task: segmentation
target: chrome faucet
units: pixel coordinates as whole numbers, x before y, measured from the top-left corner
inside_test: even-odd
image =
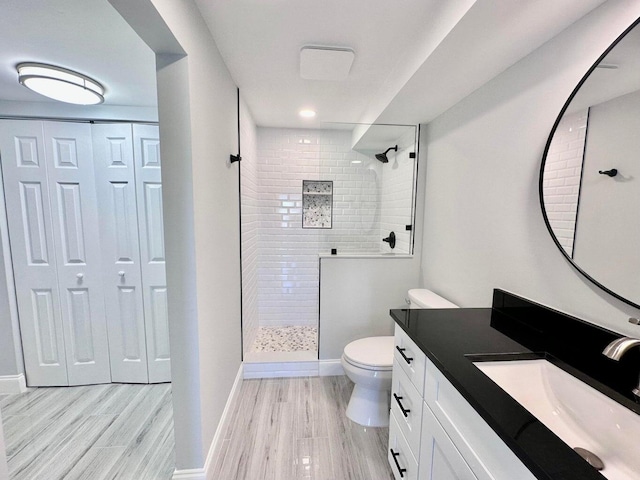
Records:
[[[628,337],[622,337],[613,341],[605,347],[602,353],[609,358],[618,362],[628,350],[636,346],[640,346],[640,339]],[[631,391],[637,399],[640,399],[640,384]]]

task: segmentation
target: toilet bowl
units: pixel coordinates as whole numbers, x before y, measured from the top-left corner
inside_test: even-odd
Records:
[[[346,412],[348,418],[361,425],[373,427],[381,427],[388,426],[389,420],[390,394],[394,352],[394,336],[388,336],[362,338],[349,343],[345,348],[340,362],[347,376],[355,385]],[[457,308],[457,306],[429,290],[423,289],[413,289],[408,292],[408,301],[410,308]]]
[[[389,401],[392,376],[394,336],[389,336],[363,338],[350,343],[345,347],[341,360],[342,367],[348,377],[355,385],[346,412],[348,418],[361,425],[375,427],[388,426],[389,418]]]

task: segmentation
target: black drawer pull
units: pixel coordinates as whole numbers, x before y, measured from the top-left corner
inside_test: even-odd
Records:
[[[399,472],[401,478],[404,478],[404,472],[406,472],[406,469],[401,467],[396,457],[400,455],[399,451],[398,453],[397,453],[392,450],[394,449],[390,449],[390,454],[391,452],[394,461]]]
[[[407,357],[404,352],[406,350],[405,348],[401,348],[398,346],[396,346],[396,348],[399,352],[408,365],[412,363],[410,362],[414,359],[411,357]]]
[[[399,396],[395,393],[393,393],[393,395],[401,411],[405,417],[408,417],[408,413],[412,410],[408,409],[405,409],[402,404],[401,401],[403,398],[404,397]]]

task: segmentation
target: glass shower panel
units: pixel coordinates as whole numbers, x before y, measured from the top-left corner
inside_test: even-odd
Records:
[[[241,171],[244,359],[249,363],[317,360],[319,304],[319,256],[336,251],[337,255],[370,255],[411,254],[413,250],[413,227],[417,140],[417,126],[331,124],[319,129],[257,128],[255,145],[243,147],[243,163]],[[395,239],[394,248],[386,241],[393,230]]]
[[[410,254],[413,250],[413,208],[414,204],[417,142],[417,127],[397,125],[359,125],[351,133],[353,147],[348,154],[320,160],[318,179],[334,181],[333,229],[320,232],[319,245],[320,253],[328,253],[335,250],[337,254]],[[395,237],[395,244],[391,248],[392,242],[382,240]]]

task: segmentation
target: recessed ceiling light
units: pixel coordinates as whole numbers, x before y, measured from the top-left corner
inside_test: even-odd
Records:
[[[68,103],[86,105],[92,105],[104,103],[104,87],[96,81],[84,75],[70,70],[55,66],[37,63],[22,63],[17,66],[18,80],[24,86],[37,93],[52,99]]]
[[[316,116],[316,112],[313,110],[308,109],[304,109],[299,112],[299,115],[304,118],[312,118]]]

